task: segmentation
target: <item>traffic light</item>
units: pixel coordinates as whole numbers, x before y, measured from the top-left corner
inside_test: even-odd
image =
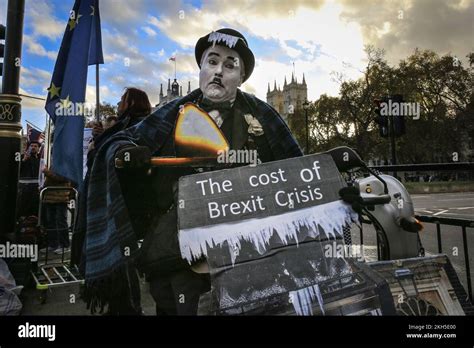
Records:
[[[386,103],[388,99],[387,98],[384,98],[380,99],[373,100],[376,105],[375,109],[376,117],[376,122],[379,126],[379,132],[380,136],[385,138],[389,136],[389,130],[388,117],[386,116],[382,116],[381,113],[381,103]]]
[[[399,137],[405,134],[405,119],[406,115],[391,115],[391,109],[394,104],[399,104],[404,102],[402,95],[394,95],[389,97],[385,97],[381,99],[374,100],[376,106],[375,110],[376,116],[376,122],[379,126],[379,132],[381,137],[390,137],[390,129],[389,116],[393,122],[394,137]],[[381,112],[382,107],[386,107],[386,112],[383,116]],[[397,110],[402,110],[399,106]]]
[[[4,52],[5,44],[1,42],[5,40],[6,31],[6,27],[5,26],[0,24],[0,59],[2,59],[3,61],[4,56]],[[3,62],[0,62],[0,76],[2,76],[3,68]]]

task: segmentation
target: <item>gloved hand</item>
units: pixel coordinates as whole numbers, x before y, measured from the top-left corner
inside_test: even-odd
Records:
[[[120,168],[141,169],[148,169],[151,165],[151,153],[149,148],[145,146],[140,146],[128,145],[121,148],[116,152],[115,157],[116,167]]]
[[[339,195],[343,201],[351,205],[354,211],[355,211],[360,214],[362,211],[362,198],[360,195],[359,189],[353,186],[348,186],[350,187],[343,187],[343,188],[339,190]]]

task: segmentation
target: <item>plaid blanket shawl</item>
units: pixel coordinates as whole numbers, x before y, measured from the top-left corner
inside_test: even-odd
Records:
[[[106,141],[98,151],[91,169],[87,201],[87,229],[84,248],[85,276],[85,300],[93,313],[98,309],[102,312],[105,306],[115,301],[126,301],[130,293],[130,285],[126,271],[128,266],[133,263],[138,253],[137,241],[127,211],[114,163],[115,152],[122,146],[132,144],[150,147],[152,153],[159,154],[160,149],[173,131],[180,106],[187,102],[195,102],[203,94],[198,88],[184,97],[171,102],[159,109],[135,126],[119,132]],[[283,159],[302,155],[301,150],[282,118],[270,105],[249,94],[239,91],[252,113],[260,122],[275,159]]]

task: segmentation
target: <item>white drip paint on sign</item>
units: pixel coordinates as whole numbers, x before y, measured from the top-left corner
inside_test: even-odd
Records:
[[[289,240],[294,239],[298,244],[298,234],[303,226],[308,229],[308,236],[314,238],[319,236],[319,226],[328,237],[342,236],[344,226],[357,221],[357,215],[350,206],[339,200],[329,203],[311,207],[275,216],[258,219],[250,219],[239,222],[214,225],[181,230],[179,232],[179,240],[182,257],[190,263],[202,257],[207,257],[209,247],[221,246],[227,241],[231,258],[233,265],[241,247],[241,241],[249,241],[260,254],[265,253],[271,237],[276,233],[282,242],[287,245]]]
[[[316,284],[311,286],[294,291],[290,291],[289,295],[292,301],[293,306],[297,315],[302,316],[308,316],[313,315],[312,306],[316,299],[318,303],[323,314],[325,313],[323,306],[324,306],[322,296],[320,292],[319,284]]]

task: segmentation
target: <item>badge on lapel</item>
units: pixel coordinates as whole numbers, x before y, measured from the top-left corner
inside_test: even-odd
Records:
[[[263,128],[259,121],[254,117],[250,114],[245,114],[244,117],[246,121],[249,126],[248,131],[249,134],[255,136],[260,136],[264,134]]]

